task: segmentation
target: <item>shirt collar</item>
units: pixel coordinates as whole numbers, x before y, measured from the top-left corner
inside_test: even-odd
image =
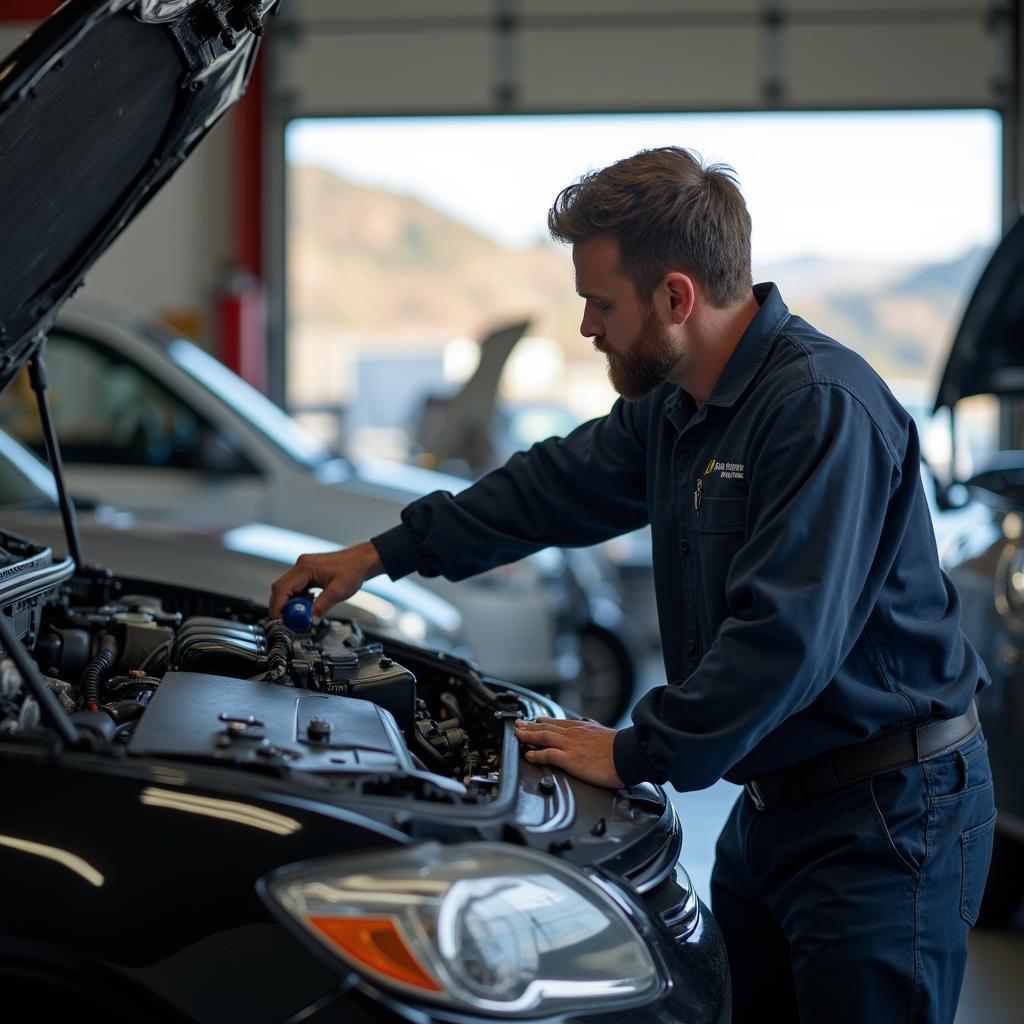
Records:
[[[776,338],[790,318],[790,313],[776,285],[770,282],[754,285],[752,292],[761,307],[742,336],[715,385],[706,405],[727,407],[733,405],[744,391],[763,364]],[[665,411],[675,421],[678,415],[677,410],[686,395],[682,389],[676,389],[665,403]]]

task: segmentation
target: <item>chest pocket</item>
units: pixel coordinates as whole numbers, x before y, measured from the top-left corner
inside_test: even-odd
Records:
[[[697,585],[698,628],[700,633],[702,650],[707,650],[722,622],[730,613],[726,596],[725,582],[734,556],[744,543],[747,502],[745,498],[705,498],[702,502],[699,516],[694,519],[700,563]]]
[[[700,533],[735,533],[744,531],[747,503],[745,498],[715,498],[707,497],[702,500],[699,514],[695,519],[695,530]]]

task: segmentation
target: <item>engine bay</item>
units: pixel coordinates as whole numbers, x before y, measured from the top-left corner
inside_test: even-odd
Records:
[[[70,563],[54,563],[49,551],[1,534],[12,579],[22,585],[29,574],[43,575],[35,592],[0,606],[41,673],[43,682],[91,747],[124,756],[180,758],[386,792],[451,800],[489,800],[497,793],[509,741],[509,721],[530,710],[526,695],[489,686],[465,661],[408,644],[369,637],[352,621],[326,619],[309,634],[297,634],[253,604],[185,588],[115,578],[101,569],[74,574]],[[7,651],[0,661],[0,736],[46,733],[46,712]],[[0,581],[0,603],[9,597],[10,584]]]

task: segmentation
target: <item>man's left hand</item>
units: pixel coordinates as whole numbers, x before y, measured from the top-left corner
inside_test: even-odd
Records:
[[[623,784],[615,769],[613,750],[616,730],[588,721],[572,721],[540,717],[533,721],[520,720],[515,723],[516,737],[521,744],[535,746],[542,749],[525,751],[525,758],[532,764],[551,764],[584,781],[607,788],[621,788]]]

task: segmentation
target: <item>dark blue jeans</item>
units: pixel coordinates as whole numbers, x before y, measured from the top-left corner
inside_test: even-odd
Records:
[[[742,792],[719,838],[711,884],[712,908],[725,937],[732,974],[734,1024],[799,1021],[803,1024],[952,1024],[965,968],[967,931],[976,920],[990,860],[995,816],[987,746],[980,732],[960,748],[920,764],[879,775],[796,806],[758,811],[747,794]]]

